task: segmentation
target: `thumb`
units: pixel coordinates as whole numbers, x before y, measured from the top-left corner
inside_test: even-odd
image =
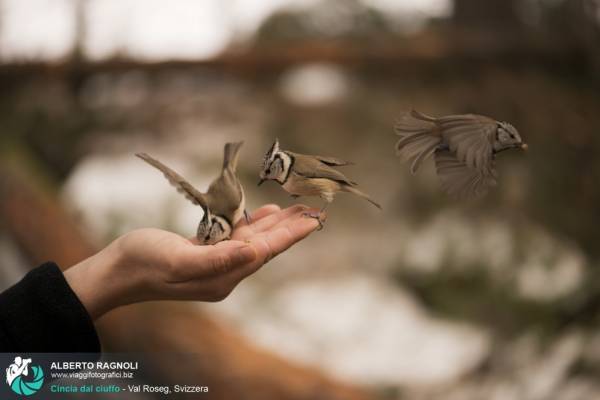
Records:
[[[244,242],[228,240],[209,246],[189,246],[187,253],[185,257],[186,261],[186,274],[188,279],[192,279],[210,276],[218,276],[226,273],[238,267],[254,261],[257,257],[257,253],[253,245]]]

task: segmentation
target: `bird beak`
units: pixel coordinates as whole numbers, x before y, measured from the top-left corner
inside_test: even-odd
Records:
[[[264,184],[264,182],[266,179],[261,178],[258,183],[257,186],[260,186],[263,182]]]
[[[528,149],[528,145],[526,143],[522,143],[520,147],[522,149],[520,150],[527,151]]]

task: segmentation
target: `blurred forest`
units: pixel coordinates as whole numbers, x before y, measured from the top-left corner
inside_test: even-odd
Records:
[[[0,60],[0,280],[6,288],[37,263],[53,258],[67,268],[122,233],[141,226],[154,226],[192,236],[200,213],[131,155],[141,149],[162,158],[203,188],[218,168],[224,141],[244,139],[241,171],[251,209],[269,201],[287,206],[293,203],[277,185],[255,188],[261,156],[276,136],[287,150],[344,157],[358,163],[347,171],[385,207],[382,214],[351,198],[340,196],[331,207],[326,228],[285,254],[245,282],[222,305],[151,304],[129,306],[104,316],[99,325],[105,351],[150,352],[158,348],[199,353],[204,361],[188,368],[189,377],[199,376],[211,385],[211,398],[310,399],[590,399],[600,397],[600,245],[600,0],[453,0],[447,16],[428,17],[420,24],[410,15],[384,12],[370,1],[333,0],[280,9],[265,20],[251,37],[233,41],[223,52],[209,59],[144,61],[123,52],[102,60],[88,60],[83,44],[86,33],[85,2],[73,2],[78,37],[69,56],[59,60]],[[474,112],[510,122],[518,128],[530,152],[499,155],[500,185],[481,202],[458,203],[441,192],[431,164],[414,177],[394,154],[394,121],[411,107],[432,115]],[[157,376],[169,375],[157,360]]]

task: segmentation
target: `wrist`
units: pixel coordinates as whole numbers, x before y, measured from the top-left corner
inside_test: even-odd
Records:
[[[120,258],[118,246],[111,245],[99,252],[66,270],[64,273],[65,278],[72,289],[86,309],[93,321],[112,309],[124,304],[122,302],[126,291],[122,282],[115,282],[117,274],[115,272],[118,268]]]

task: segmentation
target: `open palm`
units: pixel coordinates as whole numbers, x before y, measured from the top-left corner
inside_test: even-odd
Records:
[[[138,276],[144,290],[136,296],[134,301],[163,299],[177,299],[217,301],[226,297],[240,281],[257,270],[272,258],[307,236],[318,227],[318,222],[312,218],[306,218],[307,207],[298,205],[282,210],[277,205],[266,205],[252,213],[250,225],[242,220],[235,228],[231,239],[212,245],[198,245],[197,239],[187,239],[176,234],[158,229],[142,229],[131,232],[114,242],[118,247],[121,268],[126,269],[129,276]]]

